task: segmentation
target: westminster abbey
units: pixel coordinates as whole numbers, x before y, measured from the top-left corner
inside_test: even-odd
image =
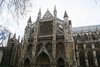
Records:
[[[100,67],[100,25],[88,26],[82,27],[78,27],[72,28],[72,23],[68,16],[66,10],[65,12],[62,20],[57,17],[57,11],[55,6],[54,9],[53,13],[52,15],[48,9],[45,14],[41,18],[41,9],[39,10],[37,18],[35,22],[36,23],[32,23],[31,18],[31,16],[27,22],[27,26],[25,28],[24,36],[21,41],[20,43],[19,39],[20,40],[20,38],[19,36],[17,40],[16,38],[16,33],[12,38],[9,34],[7,45],[6,47],[0,47],[0,51],[1,49],[3,51],[3,55],[1,63],[1,65],[6,65],[18,67]]]

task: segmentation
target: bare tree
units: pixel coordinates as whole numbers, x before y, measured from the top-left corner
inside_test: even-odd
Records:
[[[29,10],[30,7],[32,7],[32,3],[31,0],[0,0],[0,13],[4,12],[2,11],[4,10],[8,10],[13,16],[13,17],[17,16],[18,17],[21,15],[22,16],[26,14]]]
[[[7,28],[0,25],[0,46],[3,46],[4,45],[4,41],[6,41],[9,35],[9,34],[13,34],[8,30],[10,29],[7,29]]]

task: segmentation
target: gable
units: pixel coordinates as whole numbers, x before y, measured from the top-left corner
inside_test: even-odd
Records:
[[[48,9],[42,18],[41,21],[44,21],[53,20],[54,17],[53,16]]]

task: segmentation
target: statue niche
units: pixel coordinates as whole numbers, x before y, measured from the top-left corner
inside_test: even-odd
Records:
[[[60,44],[57,44],[56,50],[57,52],[55,53],[60,54],[65,54],[65,49],[63,44],[59,43]]]
[[[52,53],[52,44],[48,43],[47,45],[46,43],[46,48],[49,53]]]
[[[36,54],[41,50],[42,46],[42,44],[38,44],[36,50]]]
[[[27,55],[31,56],[32,54],[32,45],[30,44],[27,49]]]

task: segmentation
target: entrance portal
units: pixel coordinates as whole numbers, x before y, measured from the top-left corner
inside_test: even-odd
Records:
[[[24,62],[24,67],[31,67],[30,60],[27,58]]]
[[[60,58],[61,59],[58,59],[57,63],[57,67],[65,67],[64,62],[64,60]]]
[[[42,53],[37,57],[36,62],[36,67],[51,67],[50,62],[50,60],[48,56],[46,55],[48,54]]]

